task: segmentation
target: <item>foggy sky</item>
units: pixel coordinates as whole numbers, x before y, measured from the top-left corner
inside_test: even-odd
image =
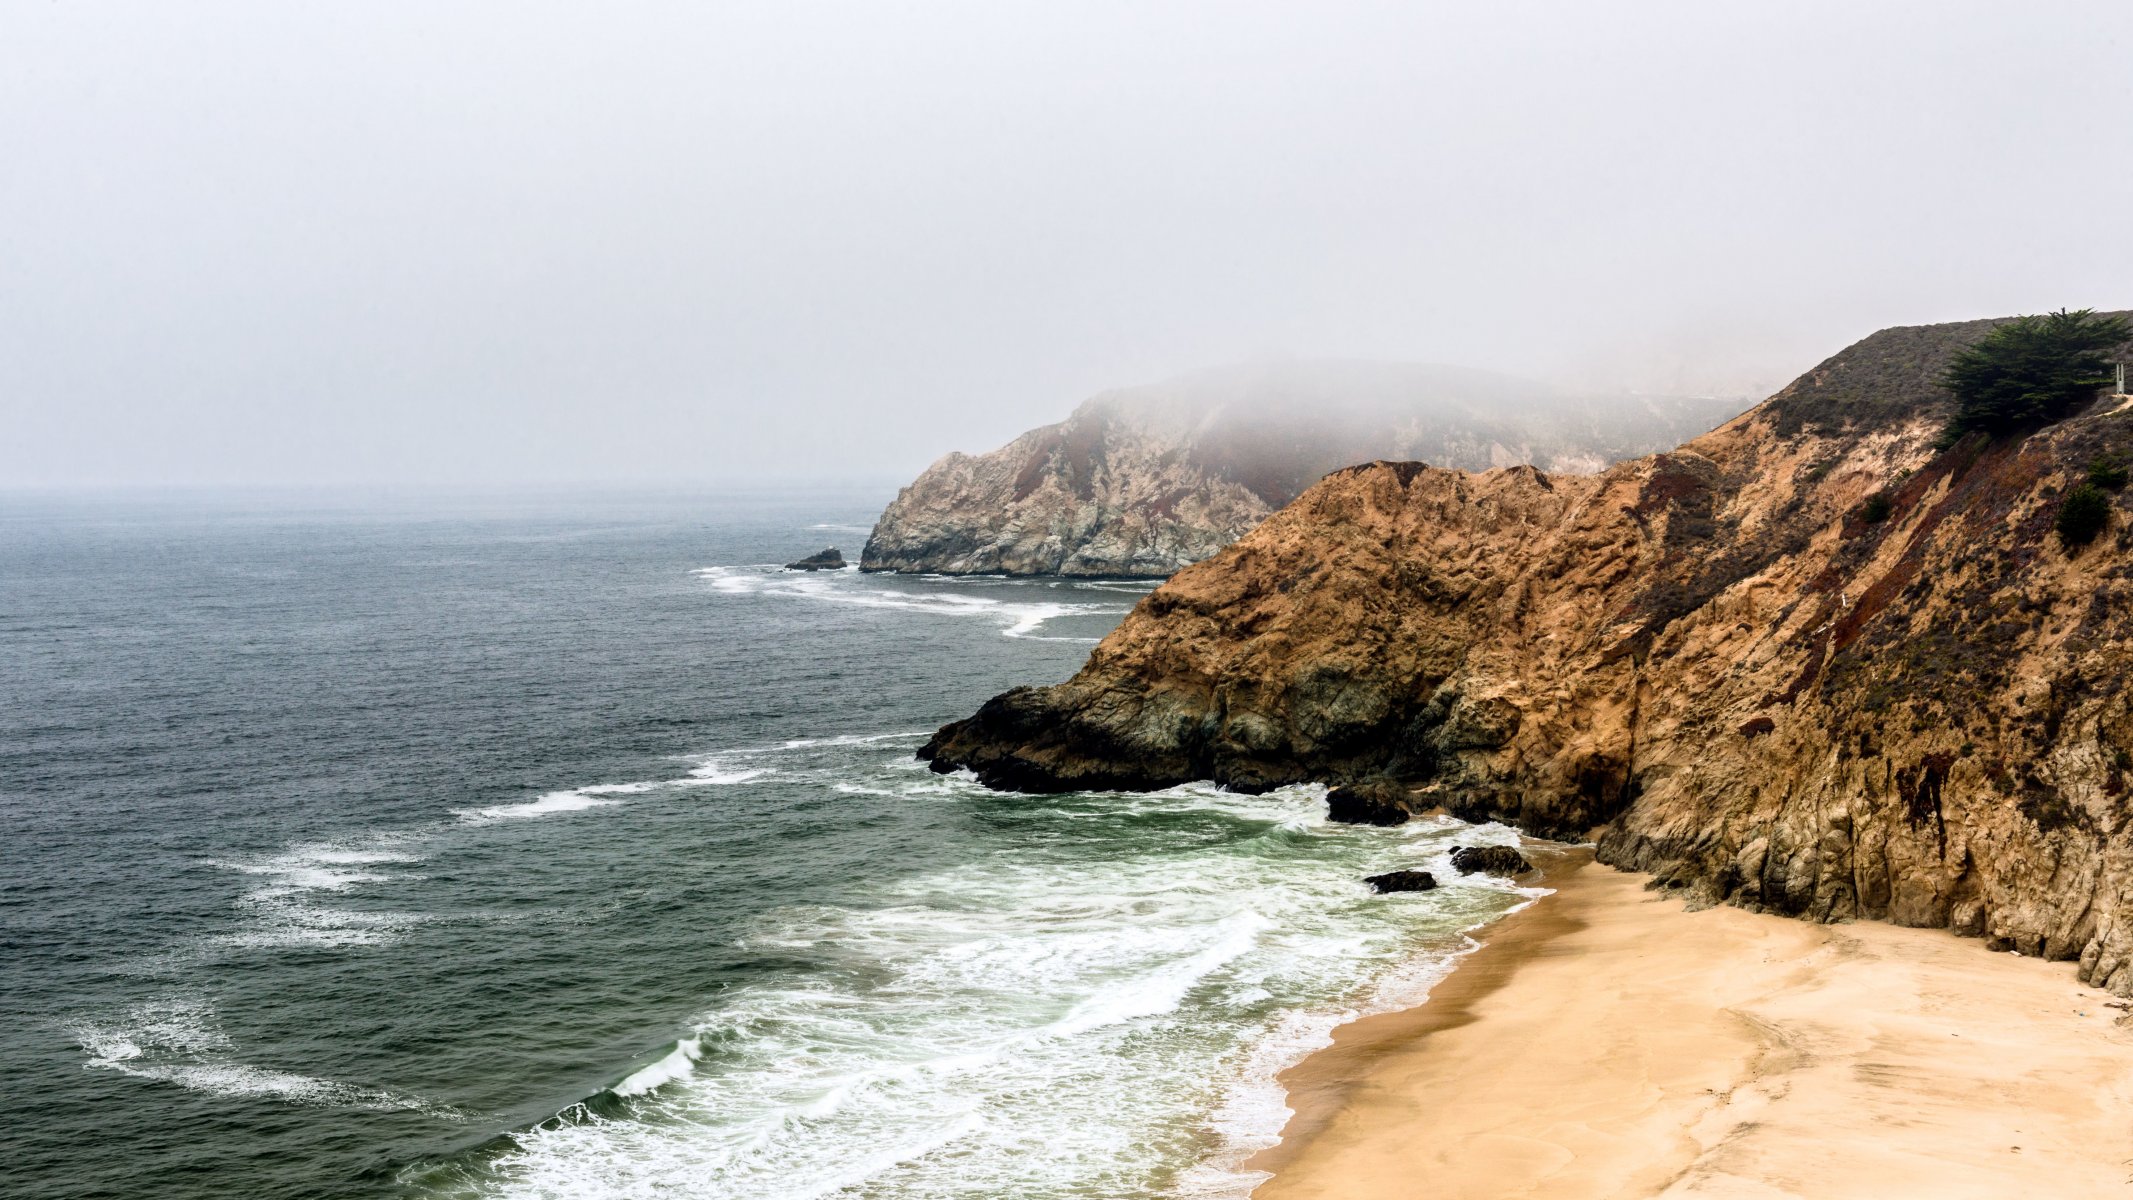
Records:
[[[1765,390],[1876,327],[2074,306],[2133,308],[2133,4],[2122,3],[1533,4],[1253,3],[205,3],[0,0],[0,485],[906,478],[948,449],[987,450],[1098,391],[1222,362],[1291,355],[1442,361],[1614,388]]]

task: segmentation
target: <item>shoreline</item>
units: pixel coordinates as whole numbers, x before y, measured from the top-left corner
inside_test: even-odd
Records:
[[[1549,903],[1557,898],[1569,877],[1593,864],[1593,850],[1584,847],[1566,848],[1528,842],[1520,848],[1540,869],[1537,885],[1554,889],[1551,894],[1538,897],[1467,934],[1479,944],[1455,956],[1448,971],[1417,1005],[1364,1015],[1334,1028],[1330,1043],[1279,1072],[1276,1079],[1292,1112],[1275,1144],[1258,1151],[1241,1163],[1241,1170],[1273,1173],[1252,1195],[1263,1197],[1288,1166],[1325,1131],[1355,1091],[1365,1085],[1375,1062],[1421,1038],[1472,1022],[1474,1001],[1501,987],[1518,965],[1577,916]]]
[[[1247,1160],[1244,1170],[1269,1172],[1253,1200],[1498,1197],[1708,1196],[1797,1197],[2133,1195],[2133,1036],[2109,994],[2074,982],[2074,966],[1995,952],[1949,933],[1866,922],[1831,927],[1723,906],[1689,914],[1678,898],[1645,890],[1646,878],[1593,863],[1590,851],[1534,854],[1553,893],[1489,926],[1421,1006],[1343,1024],[1331,1043],[1278,1076],[1293,1112],[1278,1143]]]

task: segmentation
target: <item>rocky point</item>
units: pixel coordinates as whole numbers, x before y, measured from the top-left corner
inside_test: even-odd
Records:
[[[1677,448],[1581,477],[1520,466],[1477,473],[1383,460],[1335,472],[1231,546],[1152,591],[1068,682],[1004,693],[921,749],[937,770],[971,769],[990,786],[1015,790],[1150,789],[1206,778],[1247,792],[1310,780],[1347,786],[1358,819],[1388,821],[1384,806],[1508,822],[1540,836],[1596,840],[1602,861],[1649,872],[1696,898],[1829,920],[1866,917],[1984,937],[1995,947],[2079,962],[2081,979],[2133,994],[2133,705],[2122,685],[2133,665],[2133,530],[2125,494],[2113,493],[2103,536],[2072,550],[2052,535],[2060,501],[2099,457],[2133,458],[2133,414],[2110,400],[2028,435],[1939,444],[1948,409],[1936,379],[1952,354],[1993,327],[1989,321],[1885,330],[1841,352],[1753,410]]]
[[[1062,423],[1036,429],[985,455],[952,453],[930,467],[886,508],[861,553],[861,570],[914,573],[1161,577],[1221,550],[1332,469],[1387,455],[1428,457],[1447,465],[1481,468],[1537,461],[1558,472],[1592,472],[1625,457],[1669,446],[1743,406],[1708,397],[1588,397],[1568,395],[1547,385],[1449,366],[1393,363],[1303,362],[1218,369],[1091,398]]]

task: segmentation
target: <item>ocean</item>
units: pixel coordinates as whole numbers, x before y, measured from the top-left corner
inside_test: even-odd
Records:
[[[832,543],[854,557],[890,488],[707,492],[0,494],[0,1067],[10,1094],[4,1137],[10,1195],[76,1197],[1219,1197],[1249,1192],[1243,1158],[1274,1140],[1286,1111],[1273,1077],[1354,1014],[1414,1003],[1470,943],[1465,932],[1527,900],[1529,892],[1447,869],[1452,844],[1515,840],[1509,830],[1425,819],[1394,830],[1330,825],[1313,786],[1248,797],[1197,785],[1146,795],[1004,796],[913,760],[927,733],[1011,685],[1063,680],[1148,588],[1147,583],[790,574],[778,565]],[[1426,894],[1373,896],[1361,876],[1402,866],[1433,869],[1445,886]]]

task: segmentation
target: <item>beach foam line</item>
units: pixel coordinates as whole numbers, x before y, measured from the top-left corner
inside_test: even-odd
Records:
[[[2098,1098],[2124,1095],[2133,1075],[2133,1048],[2071,966],[1987,953],[1947,932],[1868,922],[1828,926],[1725,906],[1690,913],[1677,893],[1653,895],[1650,877],[1593,864],[1561,872],[1557,898],[1503,929],[1422,1008],[1344,1032],[1340,1046],[1293,1076],[1312,1099],[1278,1151],[1260,1162],[1274,1174],[1258,1195],[1287,1198],[1412,1196],[1418,1178],[1438,1197],[1646,1194],[1666,1180],[1691,1180],[1698,1195],[1907,1196],[2107,1195],[2122,1189],[2132,1141],[2119,1108]]]
[[[1241,1159],[1278,1137],[1288,1110],[1274,1077],[1361,1008],[1408,999],[1408,988],[1383,982],[1418,957],[1432,976],[1461,941],[1457,930],[1506,904],[1497,880],[1451,879],[1430,895],[1389,901],[1368,896],[1361,877],[1389,863],[1424,865],[1474,827],[1433,817],[1393,831],[1327,824],[1319,788],[1297,787],[1257,797],[1192,786],[1152,795],[1051,797],[1011,812],[1049,836],[1032,854],[992,856],[882,883],[852,903],[798,902],[764,912],[736,936],[734,947],[780,966],[776,975],[720,993],[711,1008],[614,1068],[610,1085],[580,1102],[587,1118],[513,1132],[515,1147],[483,1165],[492,1195],[516,1197],[668,1193],[773,1200],[840,1185],[881,1195],[1059,1195],[1090,1186],[1109,1194],[1176,1194],[1179,1173],[1202,1148],[1229,1169],[1196,1173],[1189,1195],[1240,1198],[1249,1190]],[[811,780],[905,796],[965,793],[990,812],[998,797],[890,753],[913,734],[844,735],[887,743],[876,750],[831,751],[817,738],[710,756],[725,770],[762,765]],[[879,759],[843,778],[824,769],[851,760]],[[1169,831],[1185,813],[1194,836],[1183,849]],[[1152,1129],[1178,1141],[1142,1147],[1134,1138]]]

